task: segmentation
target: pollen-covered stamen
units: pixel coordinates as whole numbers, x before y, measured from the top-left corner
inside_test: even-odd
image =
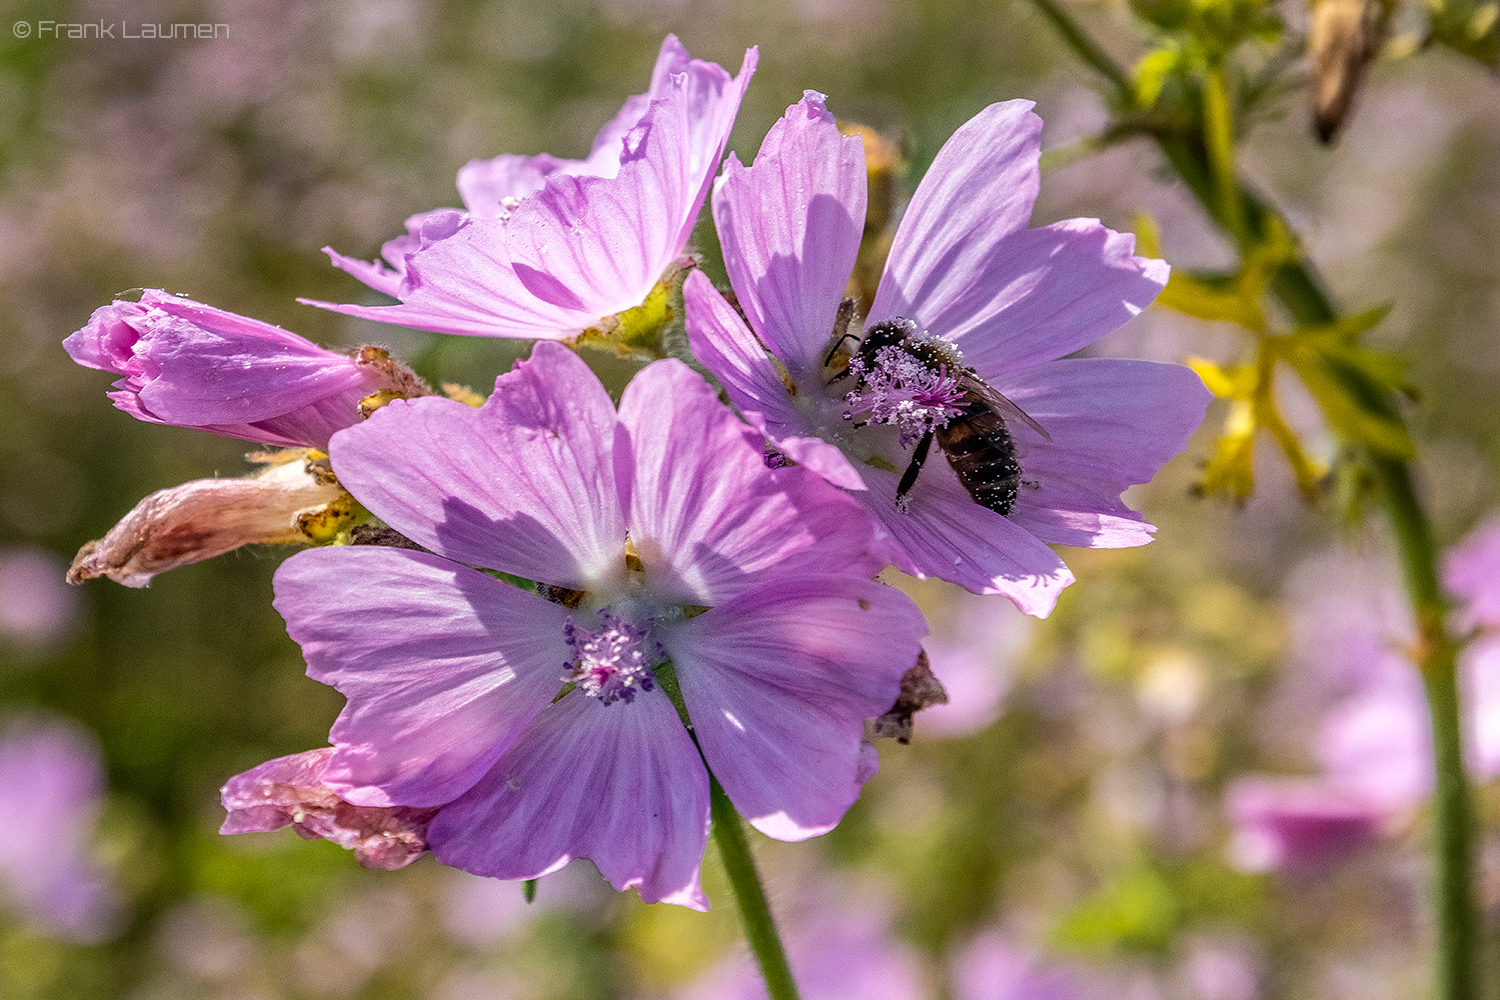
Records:
[[[637,691],[652,691],[655,685],[655,677],[651,668],[666,658],[665,649],[649,636],[650,622],[642,626],[615,615],[606,609],[598,613],[605,627],[596,633],[580,626],[570,617],[564,624],[564,636],[576,656],[565,664],[567,671],[561,679],[577,685],[579,689],[608,705],[617,701],[632,702]]]
[[[961,372],[953,372],[945,363],[932,367],[900,346],[886,346],[874,352],[873,364],[862,354],[856,354],[850,362],[849,372],[856,380],[856,389],[844,397],[850,408],[843,413],[846,421],[867,413],[864,422],[891,424],[899,428],[901,445],[905,449],[930,430],[945,426],[961,409],[956,403],[964,394]]]

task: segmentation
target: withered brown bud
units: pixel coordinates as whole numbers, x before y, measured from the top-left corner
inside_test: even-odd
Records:
[[[66,577],[74,585],[101,575],[129,587],[146,587],[155,574],[216,556],[252,542],[273,543],[312,541],[312,521],[321,534],[325,518],[308,517],[328,511],[347,496],[322,463],[307,460],[305,452],[292,452],[290,460],[282,461],[249,478],[197,480],[153,493],[141,501],[104,537],[81,547]]]
[[[926,650],[921,650],[915,664],[903,675],[898,699],[890,710],[874,721],[873,734],[877,737],[894,738],[902,745],[909,745],[914,729],[913,718],[916,712],[928,707],[948,703],[948,696],[942,684],[930,669],[930,662]]]
[[[322,779],[335,749],[325,748],[272,760],[233,778],[221,789],[221,799],[228,814],[219,832],[226,834],[272,831],[290,825],[305,839],[326,839],[354,852],[361,866],[395,871],[409,864],[427,850],[426,831],[438,808],[357,806],[344,800],[324,785]]]
[[[1313,109],[1315,129],[1320,139],[1326,143],[1332,140],[1350,111],[1366,66],[1378,52],[1385,29],[1389,8],[1382,0],[1315,0],[1311,9],[1308,46],[1314,77]]]

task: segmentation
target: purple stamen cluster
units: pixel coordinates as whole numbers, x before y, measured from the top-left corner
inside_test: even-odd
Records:
[[[661,643],[649,638],[650,623],[640,626],[605,609],[598,614],[605,627],[595,633],[581,627],[570,617],[564,625],[563,635],[576,657],[565,664],[567,671],[561,679],[577,685],[579,689],[606,705],[619,701],[629,704],[634,700],[637,690],[651,692],[655,686],[655,678],[651,668],[667,658]]]
[[[852,420],[861,413],[868,413],[865,423],[894,425],[900,430],[901,448],[907,448],[934,428],[944,427],[961,409],[954,405],[964,392],[959,375],[950,374],[947,364],[940,364],[935,370],[905,350],[892,346],[876,350],[873,366],[861,355],[856,355],[850,362],[849,371],[857,380],[857,388],[845,396],[850,408],[843,413],[846,420]]]

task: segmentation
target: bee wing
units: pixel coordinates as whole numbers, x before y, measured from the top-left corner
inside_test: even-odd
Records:
[[[988,405],[1004,418],[1019,420],[1034,430],[1050,443],[1052,439],[1049,433],[1034,419],[1016,404],[975,375],[964,379],[965,388],[979,396]]]

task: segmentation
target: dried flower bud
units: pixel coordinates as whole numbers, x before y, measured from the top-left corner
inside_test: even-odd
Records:
[[[347,498],[322,461],[309,461],[304,454],[295,454],[250,478],[197,480],[153,493],[141,501],[103,538],[82,546],[66,578],[73,584],[104,575],[128,587],[145,587],[154,574],[213,557],[252,542],[279,543],[324,540],[328,533],[326,521]]]
[[[291,825],[305,839],[325,839],[352,851],[363,867],[393,870],[405,867],[427,850],[426,829],[439,808],[385,807],[360,806],[349,803],[327,788],[322,779],[335,749],[330,747],[275,759],[230,779],[221,790],[221,799],[228,814],[220,830],[221,834],[273,831]]]
[[[877,718],[872,726],[875,737],[894,738],[902,745],[908,745],[914,732],[913,718],[916,712],[933,705],[946,704],[949,699],[943,685],[931,671],[929,658],[925,650],[921,650],[915,664],[903,675],[898,699],[889,711]]]
[[[1365,67],[1378,51],[1388,14],[1388,7],[1379,0],[1318,0],[1312,5],[1308,45],[1314,73],[1314,117],[1316,133],[1323,142],[1330,142],[1345,120],[1361,81]]]

